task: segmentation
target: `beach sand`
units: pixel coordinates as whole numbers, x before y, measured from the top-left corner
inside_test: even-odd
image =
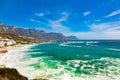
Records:
[[[9,51],[5,53],[1,53],[0,56],[0,65],[5,65],[7,67],[13,67],[11,66],[4,62],[8,60],[8,59],[12,59],[10,60],[15,59],[18,57],[19,58],[21,57],[17,54],[23,53],[21,52],[25,51],[33,45],[19,45],[15,46],[10,46],[3,49]]]
[[[0,67],[3,68],[3,67],[14,68],[18,70],[19,72],[20,70],[20,74],[22,70],[21,70],[19,66],[19,69],[17,65],[20,65],[20,64],[19,60],[25,55],[21,54],[32,46],[34,45],[19,45],[17,46],[10,46],[3,49],[8,50],[8,52],[6,53],[1,53],[0,56]],[[23,73],[22,75],[24,75]],[[21,65],[21,66],[22,66],[23,65]]]

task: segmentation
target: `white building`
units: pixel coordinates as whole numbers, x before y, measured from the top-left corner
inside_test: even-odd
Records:
[[[0,47],[1,47],[12,45],[17,43],[13,40],[11,39],[5,39],[0,37]]]

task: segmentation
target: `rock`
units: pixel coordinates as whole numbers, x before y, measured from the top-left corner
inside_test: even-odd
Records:
[[[6,66],[4,65],[0,65],[0,68],[6,68]]]
[[[32,79],[35,80],[49,80],[47,79],[39,78],[37,79]]]
[[[0,80],[10,80],[6,77],[2,77],[0,74]]]
[[[1,53],[7,53],[9,51],[5,49],[1,49],[0,52]]]
[[[0,68],[0,80],[28,80],[28,78],[20,74],[19,73],[17,70],[12,68],[13,69],[9,68]]]

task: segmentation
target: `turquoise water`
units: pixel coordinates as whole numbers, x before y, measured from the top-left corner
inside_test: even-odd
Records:
[[[120,41],[118,40],[83,40],[79,41],[71,41],[55,42],[46,44],[42,44],[36,45],[30,48],[26,53],[27,54],[25,58],[23,58],[24,61],[32,59],[32,62],[26,65],[30,67],[39,72],[39,71],[43,74],[38,74],[34,77],[52,78],[58,77],[63,75],[63,77],[65,73],[69,74],[70,76],[74,78],[75,77],[94,77],[98,75],[108,77],[112,80],[117,80],[116,77],[120,77]]]

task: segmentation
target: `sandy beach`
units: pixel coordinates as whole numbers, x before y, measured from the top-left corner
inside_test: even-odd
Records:
[[[29,45],[29,44],[28,45],[17,45],[17,46],[9,46],[9,47],[4,48],[5,50],[8,50],[8,52],[5,53],[2,53],[0,54],[0,65],[5,65],[6,67],[11,67],[7,65],[6,63],[4,63],[4,60],[7,60],[7,59],[11,58],[12,60],[14,57],[20,57],[20,56],[17,56],[18,53],[22,52],[22,51],[26,51],[29,48],[34,45]],[[13,56],[12,55],[13,55]],[[12,57],[11,56],[12,56]]]
[[[19,71],[22,71],[19,66],[19,69],[18,67],[20,64],[19,60],[24,56],[22,53],[23,52],[30,48],[30,47],[34,45],[20,45],[18,46],[12,46],[4,48],[5,49],[9,50],[8,51],[7,53],[1,53],[0,56],[0,66],[2,67],[6,66],[4,67],[13,68],[14,68],[18,70]],[[21,66],[22,66],[22,65],[21,64]],[[21,73],[22,72],[20,72],[20,73]]]

